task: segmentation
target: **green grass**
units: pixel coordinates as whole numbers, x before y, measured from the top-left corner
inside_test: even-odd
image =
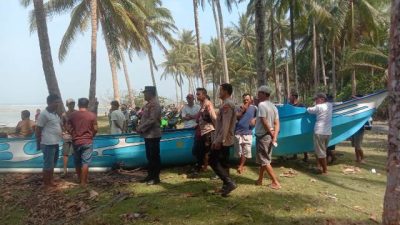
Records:
[[[386,182],[384,168],[386,157],[386,135],[368,131],[365,136],[363,146],[368,161],[364,164],[355,164],[354,159],[354,152],[349,142],[344,142],[336,147],[337,152],[343,154],[336,163],[328,168],[329,172],[328,176],[313,175],[309,168],[315,165],[315,160],[311,159],[309,163],[304,163],[300,159],[274,163],[275,173],[279,175],[291,168],[298,172],[294,178],[279,177],[283,188],[277,192],[266,187],[269,181],[266,177],[263,186],[255,186],[254,182],[257,177],[257,166],[250,163],[244,175],[237,175],[235,170],[231,169],[232,177],[236,180],[238,187],[229,198],[222,198],[214,191],[221,186],[221,182],[208,179],[213,175],[211,171],[204,173],[197,179],[188,179],[184,173],[190,168],[188,166],[163,169],[161,175],[162,183],[157,186],[149,186],[136,182],[130,182],[131,176],[127,175],[110,175],[91,173],[91,179],[93,180],[91,188],[97,191],[99,195],[96,201],[84,201],[94,209],[85,214],[78,222],[85,224],[230,224],[359,224],[376,224],[370,217],[376,218],[381,221],[383,198]],[[7,212],[7,207],[3,207],[1,214],[13,213],[2,220],[1,224],[23,224],[29,214],[23,214],[29,210],[22,205],[12,212]],[[78,186],[62,191],[62,194],[72,201],[78,201],[82,192]],[[120,192],[130,194],[129,198],[115,204],[108,205]],[[357,166],[362,170],[354,174],[343,174],[344,166]],[[126,220],[121,214],[133,215],[137,212],[138,218],[131,217]],[[371,173],[373,167],[378,173]],[[4,203],[0,196],[0,204]]]

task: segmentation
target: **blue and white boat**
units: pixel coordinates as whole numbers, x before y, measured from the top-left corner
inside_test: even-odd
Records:
[[[103,171],[108,170],[116,165],[122,165],[126,167],[138,167],[145,166],[147,162],[145,155],[144,139],[136,134],[127,134],[125,135],[97,135],[94,141],[94,155],[91,166],[91,171]],[[315,115],[308,114],[305,108],[294,107],[290,105],[278,105],[281,127],[281,131],[278,138],[278,147],[273,151],[273,155],[278,156],[313,151],[313,130],[315,122]],[[328,145],[335,145],[349,138],[363,126],[373,114],[385,98],[387,94],[386,90],[375,93],[355,100],[352,100],[334,105],[333,109],[332,128],[332,136]],[[36,149],[36,139],[0,139],[0,172],[40,172],[43,164],[43,156],[41,152]],[[163,165],[174,165],[190,163],[196,161],[192,155],[192,150],[194,130],[190,129],[183,129],[181,130],[173,130],[164,132],[161,141],[161,157]],[[61,170],[62,166],[62,159],[57,164],[56,172]],[[69,160],[68,168],[73,168],[73,160]]]

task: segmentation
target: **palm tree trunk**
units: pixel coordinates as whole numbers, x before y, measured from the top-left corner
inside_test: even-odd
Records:
[[[400,115],[400,62],[398,59],[400,55],[400,0],[393,0],[392,4],[390,36],[390,42],[389,65],[388,69],[389,75],[388,87],[389,95],[388,93],[389,107],[389,117],[388,148],[388,154],[386,166],[387,178],[387,185],[384,200],[384,205],[382,217],[382,222],[384,225],[399,224],[400,218],[400,197],[399,193],[400,181],[400,169],[399,165],[400,153],[399,149],[400,143],[399,121]]]
[[[176,76],[175,83],[176,97],[176,105],[177,107],[179,103],[178,88],[178,81]]]
[[[216,100],[216,93],[215,82],[216,84],[215,77],[215,73],[212,74],[213,78],[212,77],[213,80],[212,87],[213,99],[214,104]]]
[[[58,83],[53,64],[50,44],[47,27],[46,16],[45,10],[43,4],[43,0],[33,0],[34,8],[34,12],[36,20],[37,28],[37,32],[38,36],[41,55],[42,62],[42,66],[49,94],[55,94],[61,97],[61,94],[59,88]],[[63,105],[61,111],[65,111],[65,110]]]
[[[116,61],[113,55],[111,44],[107,34],[104,34],[104,37],[107,51],[108,55],[109,62],[111,71],[113,88],[114,100],[117,100],[119,103],[120,101],[119,83],[118,81],[117,68]],[[105,21],[104,16],[102,16],[100,17],[102,28],[103,26],[103,30],[105,30]]]
[[[199,63],[199,67],[202,84],[203,87],[206,87],[206,83],[204,71],[203,60],[201,45],[200,38],[200,30],[198,20],[198,2],[197,0],[193,0],[194,11],[194,15],[195,25],[196,34],[197,50]]]
[[[325,68],[325,64],[323,51],[323,47],[322,40],[320,40],[320,44],[319,48],[320,52],[320,60],[322,73],[322,77],[325,90],[326,92],[327,90],[327,80]]]
[[[332,91],[333,99],[336,99],[337,92],[336,81],[336,52],[335,43],[333,40],[332,45]]]
[[[154,69],[153,62],[149,54],[148,57],[150,68],[151,75],[153,86],[157,87],[156,86],[156,83],[154,74],[154,70],[152,69]]]
[[[127,84],[128,92],[129,101],[133,109],[136,105],[135,104],[132,85],[131,84],[129,75],[125,58],[124,53],[120,45],[120,51],[121,59],[123,67],[125,78]]]
[[[220,34],[221,46],[222,60],[224,76],[223,77],[223,83],[229,83],[229,76],[227,60],[225,43],[224,36],[224,27],[223,20],[222,11],[220,3],[220,0],[215,0],[217,8],[219,22]]]
[[[255,5],[255,21],[256,41],[257,73],[257,84],[258,86],[265,85],[266,83],[266,59],[265,32],[266,34],[265,27],[265,8],[266,8],[263,0],[256,0]]]
[[[211,2],[213,13],[215,23],[216,31],[218,42],[219,48],[219,52],[222,52],[221,40],[220,36],[221,38],[219,26],[219,22],[216,10],[215,1],[216,0],[212,0]]]
[[[356,77],[356,72],[354,68],[352,71],[351,79],[352,95],[353,96],[357,95],[357,91],[356,88],[357,84]]]
[[[295,89],[298,94],[299,92],[298,76],[297,71],[297,62],[296,51],[294,33],[294,8],[295,0],[290,0],[290,9],[289,7],[290,13],[290,32],[291,46],[292,58],[293,70],[293,74],[295,82]]]
[[[316,92],[318,89],[319,84],[318,81],[317,60],[317,51],[316,34],[316,28],[315,19],[314,17],[312,21],[313,37],[312,39],[313,43],[313,47],[312,45],[313,51],[313,64],[312,64],[314,80],[314,88]]]
[[[275,52],[275,47],[274,30],[274,6],[272,5],[271,7],[270,24],[271,31],[270,32],[271,45],[272,69],[272,74],[274,79],[275,87],[275,91],[276,99],[280,104],[281,100],[280,89],[279,81],[279,77],[277,73],[276,72]]]
[[[96,54],[97,38],[97,0],[90,0],[91,22],[91,27],[92,31],[91,36],[91,73],[90,77],[89,98],[89,109],[95,112],[97,112],[96,105],[96,68],[97,67],[96,63],[97,52]]]
[[[285,73],[286,77],[285,81],[286,79],[285,85],[286,83],[285,91],[286,89],[286,98],[288,99],[290,96],[290,81],[289,72],[289,68],[287,56],[286,54],[286,60],[285,65],[286,63]]]

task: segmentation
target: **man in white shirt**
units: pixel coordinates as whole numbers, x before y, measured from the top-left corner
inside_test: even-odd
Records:
[[[61,121],[60,117],[57,113],[57,109],[61,101],[60,97],[54,94],[50,94],[47,98],[47,108],[41,112],[38,118],[36,129],[37,149],[40,149],[43,153],[43,159],[44,163],[43,168],[43,180],[45,188],[51,188],[56,186],[53,180],[53,176],[54,168],[57,164],[59,153],[59,144],[62,139],[62,132]]]
[[[330,137],[332,133],[331,129],[332,125],[332,104],[327,101],[327,96],[322,93],[317,93],[314,98],[315,102],[315,106],[307,108],[307,112],[311,114],[316,114],[316,121],[314,129],[314,134],[313,138],[314,142],[314,149],[318,159],[319,174],[320,173],[326,176],[327,172],[327,168],[326,153]]]
[[[122,134],[125,124],[125,116],[119,108],[119,102],[115,100],[114,99],[111,103],[110,123],[110,128],[111,134]]]
[[[194,104],[194,95],[192,94],[188,94],[186,98],[187,100],[187,104],[185,104],[183,108],[181,113],[183,121],[184,121],[184,128],[192,128],[196,126],[197,125],[196,120],[197,115],[200,109],[200,106],[196,104]]]

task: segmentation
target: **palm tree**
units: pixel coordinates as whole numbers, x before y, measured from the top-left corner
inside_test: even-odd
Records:
[[[97,111],[97,109],[95,109],[96,105],[96,78],[97,54],[96,50],[97,48],[97,1],[95,0],[90,0],[90,8],[91,28],[92,32],[91,33],[91,72],[90,77],[89,98],[89,108],[93,111]]]
[[[262,0],[254,0],[255,2],[255,20],[256,42],[256,51],[257,59],[256,57],[257,65],[257,84],[258,86],[265,85],[266,83],[266,74],[267,70],[266,65],[266,48],[265,43],[266,37],[265,32],[266,34],[265,25],[265,13],[266,9],[265,2]]]
[[[43,4],[43,0],[33,0],[34,8],[35,22],[38,36],[42,62],[42,66],[49,94],[55,94],[61,97],[61,94],[59,88],[57,79],[54,68],[53,63],[50,44],[47,27],[46,16],[46,11]],[[21,0],[21,4],[26,7],[31,4],[31,0]],[[65,107],[62,107],[63,112]]]
[[[229,83],[229,75],[227,58],[226,53],[225,38],[224,27],[222,11],[220,0],[212,0],[215,1],[215,2],[218,14],[219,25],[220,33],[221,50],[222,56],[223,68],[224,74],[222,82],[225,83]],[[230,5],[232,1],[227,0],[227,4]]]
[[[400,56],[400,33],[399,35],[400,27],[400,0],[393,0],[391,8],[390,44],[389,69],[388,67],[389,75],[389,81],[387,87],[389,91],[389,121],[388,144],[388,154],[386,166],[387,176],[387,185],[384,200],[384,204],[382,218],[382,222],[384,225],[399,224],[400,218],[399,210],[400,212],[400,197],[398,194],[398,189],[400,185],[400,179],[399,181],[400,171],[399,162],[400,154],[399,150],[400,142],[399,137],[400,135],[398,127],[398,119],[400,116],[400,62],[398,59]]]
[[[230,45],[231,45],[235,48],[243,48],[245,49],[247,53],[249,53],[253,51],[255,47],[256,36],[255,35],[254,25],[253,21],[251,21],[249,16],[247,14],[243,14],[239,16],[239,20],[237,24],[232,23],[231,25],[232,27],[226,29],[226,35],[228,39]]]
[[[198,20],[198,4],[199,4],[198,0],[193,0],[194,14],[195,27],[196,35],[197,50],[199,65],[199,71],[201,78],[203,88],[204,87],[206,87],[206,82],[204,72],[203,62],[203,58],[201,46],[200,41],[200,30]]]

